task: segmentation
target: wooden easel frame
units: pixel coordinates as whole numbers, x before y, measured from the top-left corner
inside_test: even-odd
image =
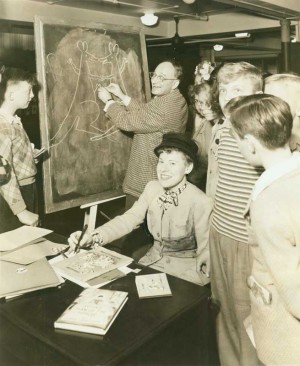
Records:
[[[126,197],[126,195],[122,195],[114,197],[86,204],[80,206],[81,209],[85,209],[84,225],[88,224],[87,232],[90,233],[95,229],[98,205],[114,200]],[[104,213],[103,215],[107,218],[108,218]]]

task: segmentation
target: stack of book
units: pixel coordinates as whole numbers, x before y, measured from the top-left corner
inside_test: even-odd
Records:
[[[54,323],[54,327],[58,329],[95,334],[98,335],[105,335],[110,327],[125,304],[128,298],[128,292],[92,288],[88,288],[83,290],[80,294]]]
[[[54,243],[41,237],[51,232],[50,230],[28,226],[24,226],[14,230],[0,234],[0,273],[1,277],[0,286],[0,298],[9,298],[21,295],[25,293],[46,288],[59,286],[64,281],[53,269],[48,262],[46,257],[55,255],[66,247],[65,245]]]
[[[0,284],[0,298],[4,297],[8,299],[9,298],[21,295],[30,292],[46,288],[59,286],[63,282],[63,279],[57,275],[48,262],[46,258],[44,258],[27,265],[22,265],[5,261],[1,261],[0,266],[1,279]]]

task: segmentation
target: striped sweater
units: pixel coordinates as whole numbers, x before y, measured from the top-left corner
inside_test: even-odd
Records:
[[[225,125],[220,138],[217,155],[218,159],[218,168],[219,174],[216,191],[212,224],[218,232],[235,240],[248,243],[248,233],[244,215],[245,210],[255,183],[263,171],[263,168],[254,168],[246,161],[240,152],[236,140],[230,135],[230,123],[227,119],[224,123]]]

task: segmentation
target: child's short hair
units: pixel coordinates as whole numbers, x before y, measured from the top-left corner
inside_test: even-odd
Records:
[[[276,83],[285,83],[285,82],[298,84],[300,87],[300,75],[288,73],[284,73],[286,74],[277,74],[271,75],[265,78],[265,84]]]
[[[8,86],[16,84],[20,82],[25,81],[29,83],[29,84],[33,86],[38,85],[35,75],[28,71],[23,70],[18,68],[6,67],[2,74],[2,78],[0,84],[0,106],[2,105],[4,101],[4,97]]]
[[[284,73],[280,74],[275,74],[267,77],[264,82],[265,86],[271,84],[277,84],[282,86],[283,87],[289,88],[291,86],[300,92],[300,75],[289,73]]]
[[[250,134],[257,138],[264,146],[271,150],[282,147],[289,141],[291,134],[293,120],[289,106],[285,101],[278,97],[266,94],[256,94],[248,96],[238,97],[231,100],[226,107],[230,115],[230,120],[235,131],[236,131],[240,138],[244,138],[246,134]]]
[[[218,83],[222,83],[227,84],[241,77],[247,78],[252,80],[254,88],[254,92],[257,91],[261,91],[263,86],[263,76],[262,72],[258,68],[251,64],[247,62],[238,62],[236,63],[225,63],[219,70],[217,74],[217,79]]]

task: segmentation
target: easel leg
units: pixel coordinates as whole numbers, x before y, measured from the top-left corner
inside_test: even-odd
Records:
[[[89,207],[89,210],[86,210],[85,213],[84,221],[84,225],[87,224],[88,226],[87,232],[90,233],[93,231],[94,231],[96,223],[97,207],[97,205],[96,205]]]

